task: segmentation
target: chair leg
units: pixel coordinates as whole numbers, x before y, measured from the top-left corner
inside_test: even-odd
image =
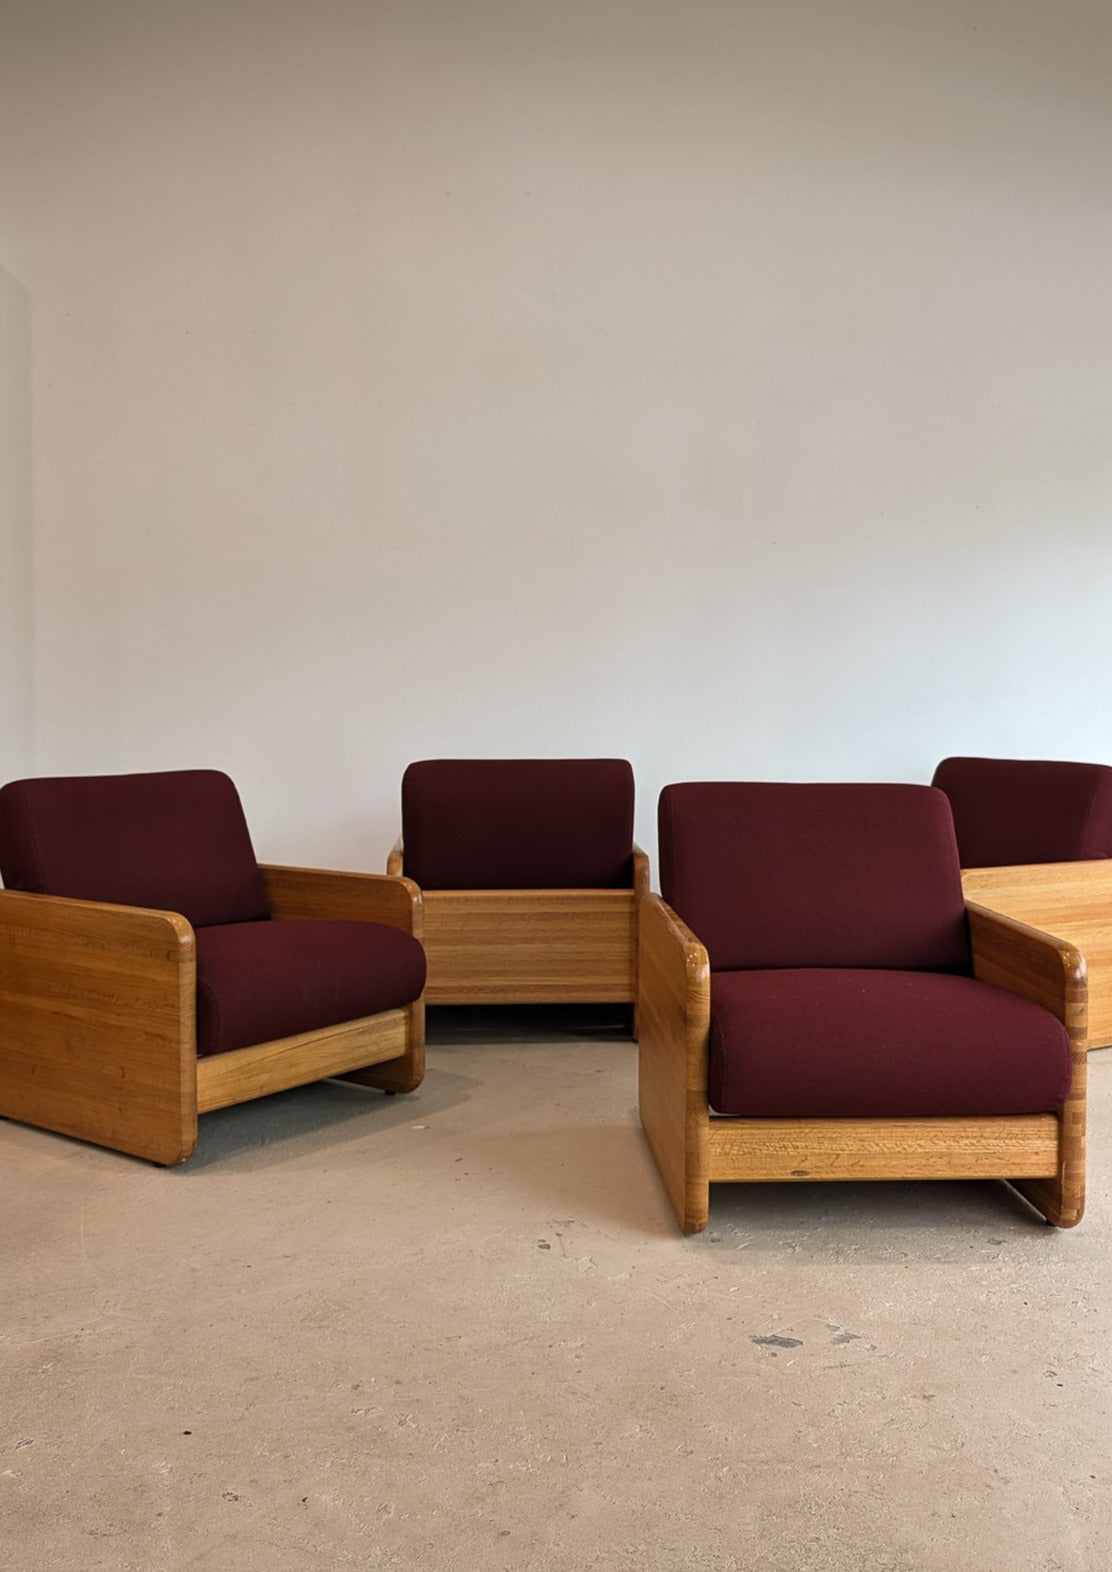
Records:
[[[1058,1174],[1053,1178],[1014,1179],[1009,1182],[1051,1225],[1060,1228],[1072,1228],[1082,1220],[1085,1206],[1085,1143],[1083,1122],[1070,1141],[1069,1104],[1063,1114],[1064,1127],[1062,1141],[1063,1149]]]
[[[1017,1179],[1010,1181],[1011,1185],[1039,1212],[1050,1225],[1060,1228],[1069,1228],[1077,1225],[1082,1219],[1084,1208],[1084,1191],[1068,1184],[1065,1180]]]
[[[1012,1180],[1013,1187],[1053,1226],[1064,1228],[1076,1226],[1083,1218],[1085,1201],[1087,1060],[1082,1034],[1072,1045],[1072,1080],[1069,1094],[1060,1114],[1059,1161],[1058,1174],[1053,1178],[1033,1178]]]
[[[709,1219],[709,1116],[706,1102],[685,1085],[686,1062],[681,1053],[674,1052],[674,1043],[658,1034],[656,1020],[646,1011],[645,1030],[639,1045],[639,1112],[643,1130],[677,1219],[685,1234],[704,1230]]]
[[[425,1070],[425,1006],[423,997],[410,1006],[406,1050],[398,1057],[361,1069],[355,1069],[336,1078],[382,1090],[388,1093],[407,1093],[416,1089],[422,1082]]]

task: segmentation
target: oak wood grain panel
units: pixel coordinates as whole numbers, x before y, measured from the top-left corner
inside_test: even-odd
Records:
[[[968,901],[966,905],[975,976],[1037,1002],[1063,1022],[1073,1042],[1082,1044],[1088,1036],[1087,1011],[1087,969],[1085,959],[1077,947],[1053,934],[1042,931],[1024,922]]]
[[[631,890],[508,890],[422,891],[426,914],[424,938],[429,966],[428,1002],[433,1004],[627,1002],[633,1005],[633,1036],[637,1036],[637,911],[639,900],[650,892],[650,865],[645,852],[633,843]],[[399,836],[387,859],[387,874],[401,875],[404,869],[404,840]],[[431,934],[427,926],[430,901],[433,913]]]
[[[1054,1114],[1002,1118],[888,1119],[710,1119],[710,1180],[763,1182],[896,1179],[969,1179],[1030,1176],[1053,1177],[1058,1171],[1059,1121]]]
[[[632,890],[549,890],[508,890],[424,891],[424,938],[429,970],[426,998],[429,1003],[491,1003],[630,1002],[635,998],[637,898]]]
[[[643,1129],[679,1223],[685,1232],[697,1232],[706,1226],[709,1206],[709,1169],[707,1079],[707,1043],[710,1009],[710,972],[706,949],[658,896],[649,896],[641,901],[638,1011],[639,1021],[639,1112]]]
[[[195,1034],[195,940],[189,923],[179,914],[0,890],[0,1111],[9,1117],[164,1164],[183,1162],[195,1148],[197,1129]]]
[[[1051,1011],[1066,1027],[1071,1043],[1071,1085],[1059,1117],[1059,1162],[1054,1180],[1017,1180],[1016,1187],[1054,1226],[1072,1227],[1082,1219],[1085,1201],[1087,1049],[1089,1045],[1087,963],[1078,948],[1056,935],[1043,932],[1012,917],[967,901],[975,976],[1028,997]]]
[[[1015,1186],[1053,1225],[1063,1228],[1075,1227],[1084,1215],[1086,1186],[1087,1115],[1087,1051],[1083,1036],[1075,1036],[1071,1043],[1072,1077],[1069,1093],[1059,1115],[1059,1158],[1057,1174],[1051,1180],[1014,1179]]]
[[[422,894],[413,880],[395,876],[264,865],[262,871],[273,918],[277,920],[303,920],[374,921],[402,929],[418,938],[422,936]]]
[[[640,902],[651,894],[649,860],[646,853],[634,842],[633,853],[633,886],[635,897],[635,928],[633,948],[635,957],[639,957],[639,941],[637,929],[639,922]],[[633,1001],[631,1007],[631,1036],[635,1042],[639,1040],[640,1031],[638,995],[638,984],[635,976]]]
[[[981,907],[991,909],[1048,932],[1076,947],[1084,955],[1088,974],[1088,1029],[1086,1043],[1088,1049],[1112,1045],[1112,858],[1088,861],[964,870],[962,877],[966,896]]]
[[[202,1113],[317,1080],[340,1075],[398,1057],[406,1049],[411,1011],[402,1008],[323,1030],[293,1036],[258,1045],[200,1058],[197,1062],[197,1102]]]
[[[978,903],[999,909],[997,900],[1006,901],[1010,914],[1032,922],[1043,913],[1055,918],[1075,916],[1083,920],[1112,920],[1112,858],[1080,861],[1013,865],[962,870],[962,883],[967,896]]]
[[[421,1084],[425,1071],[425,1005],[423,996],[408,1007],[403,1052],[387,1061],[343,1073],[337,1078],[395,1093],[409,1093]]]

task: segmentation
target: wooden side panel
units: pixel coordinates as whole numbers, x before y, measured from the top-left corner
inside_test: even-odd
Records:
[[[429,1003],[492,1003],[631,1002],[636,995],[636,896],[633,890],[555,890],[424,891],[424,939],[429,969],[426,998]]]
[[[400,835],[388,856],[386,873],[392,876],[401,876],[404,872],[404,845],[403,840]]]
[[[199,1059],[197,1063],[197,1089],[199,1112],[206,1112],[321,1079],[337,1076],[398,1057],[406,1049],[411,1013],[407,1007],[341,1025]]]
[[[639,984],[639,1113],[646,1137],[679,1223],[687,1233],[704,1229],[708,1220],[710,1171],[708,1142],[707,1049],[710,1009],[710,973],[706,950],[659,897],[651,896],[641,901]]]
[[[1088,1029],[1085,1046],[1092,1048],[1112,1045],[1112,859],[1052,864],[1038,864],[965,870],[962,876],[966,896],[975,903],[1057,936],[1080,951],[1085,958],[1088,976]]]
[[[178,914],[0,890],[0,1114],[163,1164],[182,1163],[194,1149],[197,1132],[195,1029],[195,941],[189,924]]]
[[[1057,933],[1056,921],[1112,922],[1112,858],[1060,863],[1028,864],[962,870],[962,881],[967,897],[981,905],[1006,911],[1010,915]]]
[[[634,842],[633,853],[633,888],[635,900],[634,930],[632,946],[636,964],[639,956],[639,918],[641,901],[651,893],[650,882],[650,866],[647,854]],[[634,980],[633,1002],[631,1009],[631,1034],[634,1041],[638,1041],[640,1036],[639,1009],[637,1001],[638,984],[636,974]]]
[[[1052,1179],[1022,1179],[1016,1173],[1016,1187],[1054,1226],[1072,1227],[1082,1219],[1085,1199],[1087,1048],[1089,1044],[1086,963],[1080,951],[1068,942],[998,912],[967,901],[975,976],[1030,998],[1051,1011],[1066,1026],[1071,1042],[1072,1077],[1070,1089],[1059,1118],[1059,1148],[1057,1172]]]
[[[1058,1171],[1059,1121],[1054,1114],[1005,1118],[853,1120],[711,1119],[709,1133],[711,1181],[784,1181],[985,1178],[1032,1176],[1053,1177]]]
[[[273,917],[277,920],[305,920],[374,921],[402,929],[418,938],[422,937],[422,901],[420,889],[410,879],[392,876],[263,865],[262,870]]]

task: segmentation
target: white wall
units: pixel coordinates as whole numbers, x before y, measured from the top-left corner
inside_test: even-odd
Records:
[[[440,754],[621,753],[639,772],[641,838],[651,845],[656,790],[666,779],[735,776],[923,779],[950,750],[1111,759],[1112,247],[1112,10],[1101,0],[891,0],[381,0],[4,1],[0,9],[0,242],[36,304],[36,769],[47,771],[222,765],[239,780],[263,855],[379,868],[397,826],[397,779],[409,758]]]
[[[32,766],[32,586],[30,297],[25,289],[0,266],[0,782],[30,773]]]

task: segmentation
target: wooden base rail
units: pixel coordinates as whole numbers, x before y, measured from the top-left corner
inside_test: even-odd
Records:
[[[277,1089],[287,1089],[322,1079],[342,1076],[398,1058],[397,1043],[406,1033],[408,1009],[399,1009],[319,1032],[313,1032],[201,1058],[197,1062],[198,1113],[202,1113],[248,1101]]]
[[[1031,1115],[1006,1118],[853,1120],[709,1119],[710,1178],[752,1182],[768,1182],[962,1178],[997,1178],[1005,1171],[1012,1177],[1053,1177],[1058,1170],[1059,1122],[1055,1115]]]

